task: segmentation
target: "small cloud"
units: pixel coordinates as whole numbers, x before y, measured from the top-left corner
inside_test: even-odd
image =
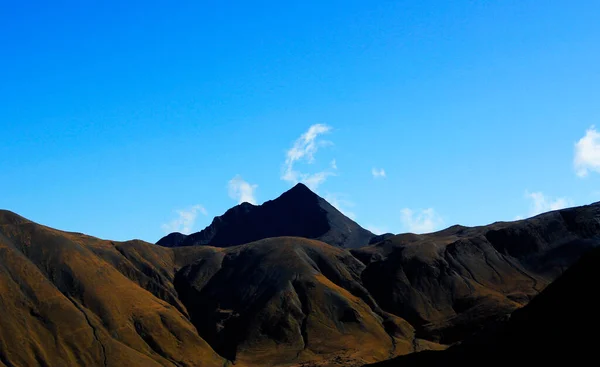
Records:
[[[319,172],[312,174],[304,176],[304,177],[301,181],[313,190],[317,191],[316,190],[327,178],[328,177],[334,175],[333,173],[329,172]]]
[[[386,177],[386,173],[384,169],[382,168],[378,169],[376,168],[372,168],[372,171],[371,171],[374,178],[384,178]]]
[[[591,126],[586,132],[585,136],[580,139],[575,145],[574,169],[575,168],[576,175],[582,178],[587,176],[590,171],[600,172],[600,133],[596,130],[595,126]]]
[[[562,197],[563,198],[549,198],[545,196],[542,192],[531,192],[533,193],[526,192],[525,197],[531,200],[529,215],[534,216],[545,212],[562,209],[574,205],[570,199]]]
[[[339,194],[331,194],[329,193],[325,195],[325,200],[346,216],[356,221],[356,214],[349,209],[355,206],[353,202],[348,200],[344,198]]]
[[[388,233],[387,229],[386,229],[382,227],[371,225],[364,227],[371,232],[377,235],[382,235],[380,234]]]
[[[512,220],[517,221],[522,220],[525,218],[522,216],[518,215]]]
[[[401,220],[406,230],[415,233],[430,233],[443,226],[444,222],[440,215],[432,208],[422,210],[415,212],[408,208],[401,209]]]
[[[177,217],[169,222],[161,225],[161,227],[165,233],[179,232],[185,234],[190,234],[192,231],[199,212],[206,217],[207,213],[206,209],[198,204],[186,209],[175,210],[175,213],[177,213]]]
[[[315,191],[329,176],[336,175],[330,171],[324,171],[313,173],[304,173],[299,171],[294,168],[295,163],[302,161],[310,164],[315,162],[314,157],[320,147],[331,145],[332,143],[328,141],[317,139],[320,135],[325,134],[331,131],[331,127],[323,124],[314,124],[295,141],[293,145],[286,153],[286,158],[281,179],[294,184],[302,182]],[[331,163],[331,169],[337,169],[336,161],[334,159]]]
[[[240,175],[237,175],[229,181],[228,185],[228,189],[230,198],[238,201],[238,204],[245,202],[256,205],[255,191],[259,185],[254,184],[250,184],[244,180]]]

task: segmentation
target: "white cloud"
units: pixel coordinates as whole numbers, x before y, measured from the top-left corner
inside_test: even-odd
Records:
[[[430,233],[443,226],[444,222],[440,215],[436,213],[434,209],[430,208],[415,212],[408,208],[401,209],[401,220],[406,230],[415,233]]]
[[[519,215],[518,215],[512,220],[516,221],[523,220],[524,218],[523,216]]]
[[[356,214],[348,208],[356,206],[353,202],[348,200],[344,198],[339,194],[331,194],[329,193],[325,195],[325,200],[328,202],[338,210],[351,219],[356,220]]]
[[[364,227],[371,232],[377,235],[380,235],[388,232],[385,228],[377,226],[371,225]]]
[[[562,209],[567,207],[573,205],[571,200],[563,197],[559,198],[549,198],[545,196],[542,192],[531,192],[533,193],[526,192],[525,197],[531,200],[529,215],[532,216],[546,212],[556,210]]]
[[[596,130],[595,126],[591,126],[586,132],[585,136],[578,141],[575,145],[575,149],[574,166],[576,173],[579,177],[586,177],[590,171],[600,172],[600,133]]]
[[[281,179],[295,184],[299,182],[302,182],[315,191],[329,176],[336,175],[331,171],[324,171],[313,173],[304,173],[299,171],[294,168],[295,163],[302,161],[309,163],[314,163],[315,159],[314,157],[320,147],[333,144],[328,141],[318,139],[320,135],[325,134],[331,131],[331,127],[323,124],[314,124],[295,141],[293,145],[286,153],[286,158]],[[335,159],[330,164],[332,169],[336,170],[337,166]]]
[[[252,204],[256,204],[255,191],[259,185],[247,183],[240,175],[237,175],[229,181],[228,186],[229,195],[231,199],[237,200],[239,204],[246,202]]]
[[[384,178],[386,177],[386,173],[384,169],[382,168],[378,169],[373,167],[371,172],[374,178]]]
[[[326,180],[328,176],[334,175],[334,173],[325,171],[321,172],[318,172],[313,174],[303,175],[301,181],[313,190],[315,190]]]
[[[185,234],[190,234],[192,231],[199,212],[200,213],[206,216],[207,212],[205,208],[198,204],[186,209],[175,210],[177,217],[169,222],[161,225],[161,227],[165,233],[178,232]]]

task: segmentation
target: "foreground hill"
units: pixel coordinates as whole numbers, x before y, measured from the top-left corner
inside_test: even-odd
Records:
[[[548,213],[527,220],[472,228],[456,226],[433,234],[382,236],[376,244],[354,249],[345,249],[311,239],[295,237],[273,237],[231,247],[195,246],[162,247],[140,241],[117,242],[107,241],[77,233],[64,232],[39,225],[8,211],[0,212],[0,366],[222,366],[235,361],[235,366],[356,366],[389,359],[417,351],[439,349],[499,324],[513,311],[525,305],[582,255],[600,243],[600,203]]]
[[[594,249],[537,296],[525,307],[514,312],[510,319],[496,324],[464,342],[443,352],[431,352],[419,353],[372,365],[380,367],[409,366],[439,366],[458,365],[478,366],[483,364],[498,366],[512,365],[517,361],[523,365],[555,365],[559,364],[580,365],[588,365],[597,359],[597,351],[598,341],[597,332],[600,327],[600,318],[598,314],[598,292],[596,285],[600,283],[600,249]]]
[[[104,241],[80,234],[63,232],[39,225],[6,211],[0,211],[0,326],[0,364],[9,366],[222,366],[224,361],[197,333],[178,300],[169,279],[173,278],[173,255],[164,249],[137,241],[122,243]],[[140,261],[130,261],[127,254]]]
[[[162,246],[169,247],[200,245],[208,245],[218,247],[225,247],[244,244],[266,238],[286,236],[294,236],[320,240],[334,246],[346,248],[355,248],[367,245],[375,235],[362,227],[340,212],[325,200],[313,192],[303,184],[299,183],[291,189],[275,199],[258,206],[245,202],[230,209],[223,215],[215,218],[209,226],[201,231],[187,236],[180,233],[173,233],[159,240],[157,244]]]

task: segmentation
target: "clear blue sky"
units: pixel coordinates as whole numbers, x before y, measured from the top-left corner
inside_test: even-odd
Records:
[[[600,1],[505,0],[491,1],[413,1],[198,1],[183,3],[144,1],[26,1],[2,2],[0,11],[0,206],[47,225],[117,240],[139,238],[154,242],[170,229],[199,230],[242,198],[260,203],[278,196],[298,179],[315,180],[323,173],[316,190],[366,227],[393,232],[424,231],[456,224],[475,225],[527,216],[550,208],[600,201],[600,136],[592,126],[600,123]],[[311,128],[317,134],[298,141]]]

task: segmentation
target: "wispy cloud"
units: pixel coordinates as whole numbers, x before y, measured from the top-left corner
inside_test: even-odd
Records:
[[[384,169],[382,168],[372,168],[372,170],[371,172],[373,177],[376,178],[384,178],[386,177],[386,173]]]
[[[339,194],[335,194],[327,193],[325,196],[325,200],[328,202],[338,210],[351,219],[356,220],[356,214],[350,209],[356,205],[351,201],[346,199],[343,195]]]
[[[401,221],[407,231],[415,233],[429,233],[441,228],[444,224],[444,222],[440,215],[432,208],[422,210],[415,212],[408,208],[401,209]]]
[[[246,202],[253,204],[257,204],[256,203],[255,191],[259,185],[247,183],[240,175],[237,175],[229,181],[228,186],[229,196],[240,204]]]
[[[600,172],[600,133],[596,130],[595,126],[591,126],[586,132],[585,136],[580,139],[575,145],[575,149],[574,166],[576,174],[580,177],[586,177],[590,171]]]
[[[556,198],[551,198],[547,197],[541,192],[526,192],[525,197],[531,200],[529,215],[532,216],[546,212],[556,210],[562,209],[567,207],[573,205],[572,201],[569,199],[564,197]]]
[[[333,171],[327,170],[314,173],[305,173],[301,172],[294,167],[297,162],[302,161],[309,163],[314,163],[316,154],[320,147],[333,144],[328,141],[319,139],[319,136],[327,133],[331,131],[331,127],[323,124],[314,124],[295,141],[293,145],[286,153],[286,158],[281,179],[294,184],[302,182],[315,191],[329,176],[335,175]],[[334,159],[329,166],[334,170],[338,167]]]
[[[383,227],[376,226],[372,225],[367,225],[365,228],[371,232],[377,235],[382,235],[380,234],[388,233],[387,229],[386,229]]]
[[[178,232],[185,234],[190,234],[192,231],[196,220],[199,213],[206,216],[207,212],[205,208],[201,205],[197,204],[186,209],[175,210],[177,217],[169,222],[161,225],[161,227],[165,233]]]

